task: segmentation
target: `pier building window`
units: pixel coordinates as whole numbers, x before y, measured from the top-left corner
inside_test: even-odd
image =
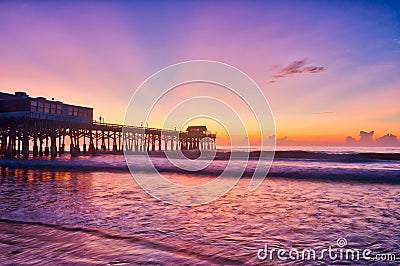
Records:
[[[78,107],[69,106],[68,109],[68,115],[71,116],[78,116]]]
[[[37,112],[37,102],[35,101],[31,101],[31,112]]]
[[[50,109],[50,113],[52,114],[56,114],[57,112],[57,108],[56,104],[51,104],[50,107],[51,105]]]
[[[82,108],[81,107],[79,116],[86,118],[90,118],[91,116],[91,110],[89,109]]]
[[[92,116],[92,110],[87,108],[71,106],[68,106],[68,115],[71,116],[75,116],[87,118],[91,118]]]
[[[42,102],[38,102],[38,107],[37,111],[40,112],[44,112],[44,103]]]
[[[45,103],[44,108],[44,113],[49,113],[50,111],[50,103]]]
[[[62,114],[62,105],[61,104],[57,104],[57,114]]]

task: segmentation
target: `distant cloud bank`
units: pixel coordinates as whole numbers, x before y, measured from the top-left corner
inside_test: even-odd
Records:
[[[274,135],[269,137],[270,144],[274,140],[276,140],[276,146],[286,146],[323,145],[344,146],[342,145],[349,146],[373,146],[400,147],[400,141],[398,140],[396,135],[389,133],[378,138],[374,139],[374,135],[375,131],[360,131],[358,140],[355,137],[349,136],[346,137],[344,142],[331,142],[316,140],[305,141],[301,141],[288,138],[290,137],[285,136],[278,138]]]
[[[346,144],[350,145],[371,146],[399,146],[400,142],[397,140],[397,136],[389,133],[381,137],[379,137],[374,141],[373,137],[374,133],[374,131],[367,132],[365,131],[360,131],[359,138],[361,139],[357,140],[352,136],[348,136],[345,140]]]

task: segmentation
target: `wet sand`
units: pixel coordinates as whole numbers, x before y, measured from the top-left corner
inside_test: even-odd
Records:
[[[133,243],[132,238],[128,237],[124,239],[109,234],[94,230],[81,231],[80,229],[47,225],[34,224],[21,222],[7,221],[0,221],[0,265],[101,265],[130,265],[134,264],[153,265],[167,264],[171,263],[175,264],[186,264],[209,265],[214,263],[189,254],[185,256],[180,251],[172,252],[150,247],[151,243]]]

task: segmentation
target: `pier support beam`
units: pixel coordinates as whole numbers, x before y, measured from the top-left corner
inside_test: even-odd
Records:
[[[21,154],[21,137],[20,133],[18,133],[18,137],[16,141],[17,141],[17,143],[16,156],[19,158]]]
[[[7,145],[7,136],[4,132],[1,138],[0,154],[4,154],[6,153]]]
[[[118,149],[117,147],[116,132],[113,132],[113,147],[112,149],[115,153]]]
[[[46,144],[44,145],[46,145],[45,148],[44,155],[47,156],[49,155],[49,151],[48,140],[48,136],[46,136],[45,139]]]
[[[86,140],[86,130],[83,130],[83,152],[85,155],[87,151]]]
[[[93,133],[94,132],[90,131],[89,140],[89,151],[91,154],[95,154],[96,149],[95,151],[95,149],[93,137]]]
[[[41,156],[42,158],[43,154],[43,139],[40,135],[39,140],[39,146],[40,144],[39,151],[39,156]]]
[[[23,147],[23,154],[24,158],[28,158],[29,156],[29,141],[28,134],[25,129],[23,133],[23,140],[22,138],[23,145],[22,143]]]
[[[64,154],[65,152],[65,135],[62,135],[62,143],[60,149],[61,154]]]
[[[58,144],[59,149],[58,154],[61,156],[63,152],[62,151],[62,145],[61,140],[62,136],[61,138],[61,132],[58,138],[58,142],[59,146]]]
[[[38,147],[37,142],[37,138],[35,135],[33,142],[33,157],[37,157],[38,155]]]
[[[76,154],[76,153],[74,144],[71,142],[70,147],[70,153],[72,157],[77,155]]]
[[[55,134],[53,133],[54,134],[50,137],[51,139],[51,157],[53,158],[57,157],[57,153],[56,138]]]
[[[76,150],[74,143],[74,139],[72,134],[73,134],[71,130],[70,133],[70,151],[71,157],[73,157],[77,155]]]
[[[104,131],[100,133],[102,134],[101,142],[102,144],[101,143],[101,148],[104,152],[106,149],[105,141],[105,137],[104,133],[105,135]]]

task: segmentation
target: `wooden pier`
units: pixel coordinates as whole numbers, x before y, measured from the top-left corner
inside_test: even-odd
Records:
[[[22,156],[27,159],[30,154],[30,146],[33,157],[44,156],[56,157],[65,153],[65,148],[67,141],[69,145],[69,150],[72,156],[89,153],[94,154],[98,152],[116,152],[120,151],[139,152],[170,150],[194,150],[198,149],[209,150],[216,149],[215,140],[217,135],[209,132],[205,126],[191,126],[185,131],[167,130],[147,127],[131,126],[97,122],[93,120],[93,108],[70,105],[58,101],[48,100],[42,97],[33,98],[22,92],[18,92],[14,95],[12,94],[0,93],[0,154],[9,158]]]

